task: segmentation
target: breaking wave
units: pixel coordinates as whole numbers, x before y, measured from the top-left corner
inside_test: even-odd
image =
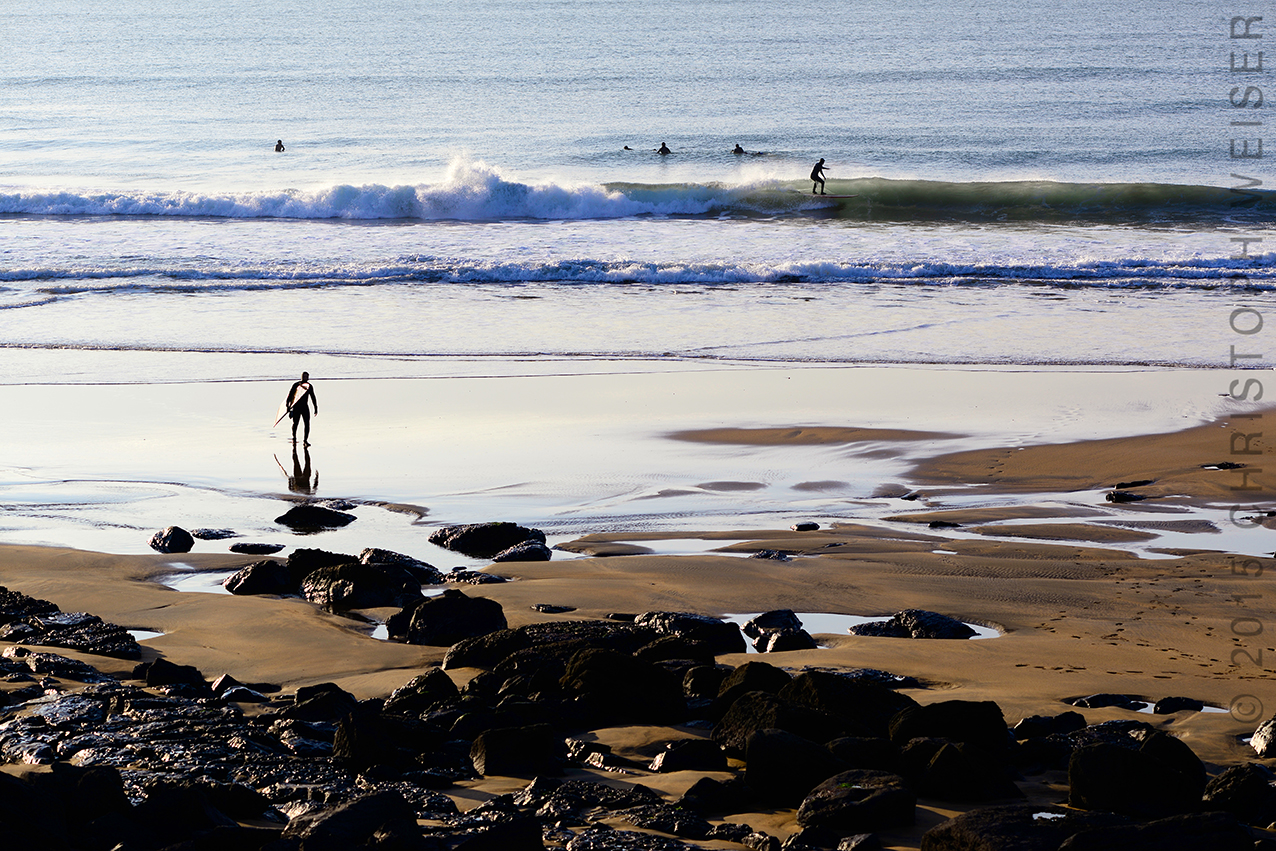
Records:
[[[1238,179],[1233,188],[1146,183],[1067,183],[1043,181],[961,182],[864,178],[829,182],[829,193],[855,197],[825,198],[810,195],[807,182],[769,180],[740,185],[679,183],[667,184],[616,183],[585,185],[517,182],[484,164],[457,161],[439,183],[410,185],[339,185],[316,191],[289,190],[216,194],[152,191],[103,192],[47,191],[0,192],[0,214],[35,216],[164,216],[182,217],[456,221],[616,219],[649,216],[834,218],[869,221],[1038,222],[1261,224],[1276,222],[1276,194]]]

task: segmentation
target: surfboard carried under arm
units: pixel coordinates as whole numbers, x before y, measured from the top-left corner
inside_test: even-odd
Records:
[[[280,405],[277,412],[277,417],[273,425],[276,426],[281,422],[284,417],[289,415],[293,407],[302,399],[310,389],[310,385],[307,381],[299,384],[291,394]]]

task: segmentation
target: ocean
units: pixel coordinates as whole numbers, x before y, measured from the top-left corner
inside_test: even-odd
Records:
[[[20,388],[161,387],[211,381],[282,392],[303,368],[324,382],[692,372],[698,370],[898,367],[1122,371],[1269,368],[1276,351],[1261,345],[1262,316],[1273,300],[1276,203],[1261,146],[1270,71],[1257,56],[1276,18],[1203,0],[1021,2],[1001,8],[973,2],[853,2],[499,0],[476,7],[406,0],[348,4],[215,0],[177,5],[149,0],[8,0],[0,15],[0,393],[23,398]],[[110,422],[43,454],[36,421],[11,414],[0,493],[13,519],[0,540],[85,541],[36,518],[51,505],[104,505],[96,486],[77,492],[68,479],[140,481],[257,493],[280,485],[236,469],[167,476],[159,463],[111,464]],[[382,497],[451,505],[449,520],[491,511],[552,515],[562,504],[462,500],[459,479],[446,486],[382,482]],[[608,519],[607,487],[565,499],[597,523]],[[326,492],[374,497],[377,478],[366,472]],[[831,195],[813,196],[809,172],[823,158]],[[57,480],[60,497],[28,498],[24,486]],[[1184,414],[1192,422],[1216,412],[1204,404]],[[1257,355],[1237,362],[1238,338]]]

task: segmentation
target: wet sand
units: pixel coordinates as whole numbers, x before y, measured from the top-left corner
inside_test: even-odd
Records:
[[[813,533],[779,529],[603,530],[563,540],[555,561],[486,566],[511,582],[462,589],[501,602],[511,626],[562,618],[602,618],[610,613],[673,610],[725,615],[778,609],[883,617],[905,608],[928,609],[998,629],[1000,637],[977,641],[917,641],[823,634],[824,649],[770,654],[765,660],[785,668],[874,668],[917,678],[926,688],[908,690],[920,702],[957,699],[997,701],[1010,724],[1030,715],[1062,713],[1067,699],[1099,692],[1129,693],[1151,701],[1170,696],[1194,697],[1222,711],[1155,716],[1117,709],[1085,710],[1088,722],[1137,717],[1181,736],[1209,766],[1219,767],[1251,756],[1239,739],[1276,711],[1276,677],[1249,660],[1274,658],[1271,630],[1276,611],[1263,583],[1272,570],[1271,477],[1261,474],[1266,445],[1259,433],[1267,413],[1164,433],[1050,444],[994,445],[921,457],[883,493],[892,509],[861,520],[853,509]],[[327,613],[302,600],[178,592],[157,581],[178,569],[195,573],[233,570],[257,559],[207,551],[183,555],[108,555],[60,547],[0,546],[0,584],[75,611],[88,611],[124,626],[164,633],[144,643],[144,655],[198,667],[209,679],[226,672],[243,682],[273,682],[285,689],[332,681],[361,698],[383,696],[442,659],[445,650],[374,640],[367,621]],[[932,439],[920,430],[846,423],[674,428],[654,439],[729,453],[745,446],[781,449],[792,442],[854,450],[865,443],[884,454]],[[621,756],[646,757],[667,738],[704,733],[689,729],[626,728],[595,733]],[[964,807],[923,800],[915,828],[882,833],[888,848],[916,848],[925,829]],[[606,782],[641,782],[673,798],[693,784],[698,773],[625,777],[597,772]],[[451,791],[463,807],[526,782],[517,778],[488,778]],[[727,816],[783,837],[796,829],[792,810]],[[1033,801],[1054,802],[1066,797],[1066,778],[1045,774],[1019,784]],[[1144,500],[1111,504],[1101,496],[1121,485]],[[78,655],[108,671],[126,675],[132,664]],[[575,607],[571,614],[551,617],[532,610],[538,603]],[[296,545],[341,549],[320,535]],[[750,557],[760,550],[781,551],[789,560]],[[373,621],[386,618],[390,609],[357,613]],[[752,657],[741,654],[719,659],[732,666]],[[412,531],[422,539],[431,527],[428,518]],[[477,672],[452,671],[459,682]]]

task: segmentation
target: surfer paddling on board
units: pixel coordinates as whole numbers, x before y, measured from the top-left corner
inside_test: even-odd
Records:
[[[812,194],[816,194],[816,187],[821,195],[825,194],[824,188],[825,182],[823,175],[825,169],[824,162],[826,161],[822,157],[813,168],[810,176],[813,182]]]
[[[317,399],[313,387],[309,382],[308,372],[303,372],[300,379],[292,385],[286,398],[287,414],[291,419],[292,425],[292,441],[295,445],[297,441],[297,429],[300,421],[304,421],[303,441],[305,446],[309,446],[310,418],[310,405],[313,405],[315,416],[318,412]]]

